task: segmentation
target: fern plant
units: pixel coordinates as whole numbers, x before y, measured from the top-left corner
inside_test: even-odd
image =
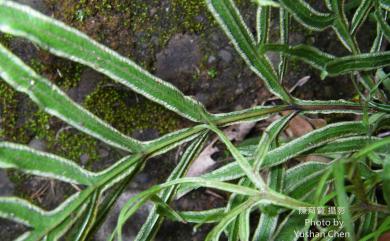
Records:
[[[17,240],[57,240],[63,237],[69,240],[91,240],[118,197],[135,175],[143,168],[145,161],[188,142],[180,161],[165,183],[152,187],[130,199],[122,209],[118,219],[117,228],[111,236],[111,240],[122,240],[121,232],[126,221],[147,201],[154,201],[154,206],[147,220],[137,235],[136,240],[153,240],[164,218],[201,225],[208,222],[216,224],[205,240],[219,240],[223,233],[231,240],[298,240],[297,232],[307,232],[316,228],[323,232],[347,232],[349,240],[373,240],[390,228],[388,215],[390,203],[389,175],[390,159],[390,140],[388,136],[390,107],[386,93],[383,88],[389,81],[383,67],[390,65],[390,52],[381,51],[382,42],[390,39],[390,27],[386,20],[390,2],[386,0],[360,0],[351,21],[346,18],[344,10],[345,2],[338,0],[326,0],[327,12],[319,12],[302,0],[257,1],[257,23],[255,35],[245,23],[233,0],[206,0],[209,9],[250,69],[263,80],[270,92],[280,99],[276,105],[259,106],[235,112],[214,114],[207,111],[202,104],[185,95],[172,85],[152,75],[133,62],[91,39],[84,34],[30,8],[11,1],[0,0],[0,30],[5,33],[23,37],[56,55],[88,66],[155,102],[193,122],[192,127],[174,132],[152,141],[139,141],[121,133],[73,101],[59,88],[35,72],[5,47],[0,45],[0,77],[15,89],[28,95],[39,107],[76,128],[114,147],[125,151],[129,154],[102,172],[91,172],[64,158],[9,142],[0,142],[0,168],[17,169],[26,173],[52,178],[79,186],[79,190],[54,210],[46,211],[18,197],[0,197],[0,216],[25,224],[30,228]],[[286,61],[290,58],[297,58],[316,68],[326,82],[326,76],[350,75],[352,82],[359,76],[360,101],[336,100],[327,101],[303,100],[293,97],[281,84],[287,69]],[[336,32],[339,41],[349,52],[348,56],[337,57],[306,45],[289,46],[288,41],[290,17],[306,28],[316,31],[330,29]],[[311,113],[347,113],[356,115],[358,120],[334,123],[313,131],[287,143],[279,144],[279,135],[293,117]],[[231,193],[227,207],[201,211],[180,212],[168,206],[173,199],[199,187],[212,188]],[[192,161],[199,155],[209,136],[215,134],[234,157],[234,161],[200,177],[184,178]],[[277,120],[266,129],[256,145],[236,147],[221,129],[235,123],[260,121],[282,111],[291,111],[288,115]],[[356,38],[360,27],[371,15],[375,17],[377,34],[369,53],[361,53]],[[270,8],[278,8],[280,15],[280,43],[269,43]],[[328,157],[330,162],[308,161],[294,166],[285,164],[295,157],[310,154]],[[331,217],[344,221],[342,226],[332,225],[324,226],[308,224],[305,220],[320,221]],[[266,52],[279,52],[282,60],[277,69],[269,61]],[[302,208],[326,210],[320,215],[312,212],[301,213]],[[341,206],[344,212],[335,215],[330,211]],[[250,218],[260,216],[256,224]],[[264,179],[260,172],[267,173],[268,179]]]

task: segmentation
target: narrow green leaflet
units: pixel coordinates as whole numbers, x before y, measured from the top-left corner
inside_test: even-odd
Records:
[[[271,237],[277,226],[278,218],[278,216],[271,216],[267,214],[263,213],[262,213],[257,227],[253,236],[252,241],[267,241],[271,239]]]
[[[272,0],[252,0],[260,6],[273,7],[280,7],[280,6],[276,1]]]
[[[289,43],[289,33],[290,19],[290,15],[284,8],[280,8],[279,12],[280,32],[280,43],[288,45]],[[281,52],[280,57],[281,59],[278,68],[278,74],[280,82],[283,82],[283,78],[287,69],[287,57],[282,53]]]
[[[206,125],[197,125],[193,127],[186,128],[167,134],[159,138],[155,139],[151,141],[143,142],[144,148],[148,153],[150,157],[159,155],[160,154],[165,153],[170,150],[182,144],[192,140],[202,134],[202,132],[206,129]]]
[[[389,39],[390,41],[390,27],[382,14],[382,10],[381,9],[377,9],[374,15],[380,29],[388,41]]]
[[[86,209],[86,212],[83,218],[81,225],[78,229],[76,235],[75,233],[74,240],[77,241],[83,241],[87,239],[88,234],[91,229],[92,228],[97,216],[100,198],[101,198],[101,193],[97,190],[92,196],[89,201],[89,203]]]
[[[350,29],[351,35],[355,35],[359,27],[364,23],[368,16],[370,12],[370,11],[374,5],[374,1],[370,0],[362,0],[360,4],[353,17],[351,27],[351,31]]]
[[[233,219],[228,225],[225,229],[225,234],[228,238],[228,241],[239,241],[240,237],[239,236],[239,215]]]
[[[73,162],[51,154],[37,151],[25,146],[6,142],[0,142],[0,168],[15,168],[22,171],[36,175],[54,178],[60,180],[77,184],[91,185],[93,182],[93,177],[96,175],[82,168]]]
[[[277,120],[267,127],[262,136],[254,152],[255,160],[253,164],[253,169],[255,173],[259,173],[262,162],[271,147],[271,143],[275,140],[281,131],[289,121],[289,120],[296,114],[292,113]],[[237,226],[234,224],[238,223],[238,232],[241,240],[249,240],[249,236],[250,230],[248,230],[249,226],[249,217],[250,213],[248,210],[243,213],[230,225],[233,230],[230,234],[234,234],[234,228]],[[276,191],[280,191],[282,184],[282,180],[283,168],[276,167],[270,171],[269,179],[268,183],[269,187]],[[237,205],[237,203],[242,203],[245,199],[241,196],[232,196],[228,203],[232,202],[232,206]],[[250,186],[248,178],[242,178],[239,183],[243,186]],[[274,217],[269,217],[265,214],[262,214],[262,218],[267,220],[267,221],[262,220],[258,221],[261,223],[263,222],[268,223],[268,220],[269,219],[276,221]],[[259,234],[260,236],[265,234]]]
[[[282,146],[269,152],[269,153],[263,163],[263,167],[268,167],[275,166],[284,162],[293,157],[313,148],[342,137],[363,134],[366,130],[363,129],[363,124],[360,122],[340,122],[342,123],[331,124],[327,126],[313,131]]]
[[[358,151],[367,145],[380,140],[380,138],[364,136],[357,136],[354,137],[341,138],[337,140],[333,141],[314,149],[307,152],[307,154],[330,155],[341,154],[345,153]],[[239,148],[239,151],[244,155],[248,157],[253,157],[257,145],[250,145],[243,147]],[[386,150],[377,150],[381,153],[386,153]]]
[[[253,121],[257,121],[265,119],[271,114],[291,109],[290,105],[281,105],[277,106],[258,106],[243,110],[220,114],[214,114],[211,118],[211,120],[214,124],[223,126],[236,123]]]
[[[245,241],[249,241],[250,235],[250,226],[251,228],[250,219],[251,209],[246,209],[248,210],[245,210],[239,215],[238,220],[239,234],[240,240]]]
[[[195,159],[197,155],[198,156],[204,145],[205,140],[207,140],[207,135],[204,135],[197,138],[192,144],[188,146],[187,150],[184,152],[180,162],[179,163],[168,178],[167,181],[174,180],[183,177],[187,170],[190,165],[191,161]],[[163,219],[157,212],[156,206],[151,210],[147,219],[141,229],[138,233],[135,240],[139,241],[144,240],[152,240],[158,229],[158,226],[162,223]],[[172,186],[172,187],[165,189],[160,195],[161,199],[165,202],[169,203],[175,193],[176,187]]]
[[[0,71],[0,75],[6,82],[19,91],[28,94],[30,98],[47,112],[59,118],[72,125],[81,131],[93,136],[113,146],[130,151],[135,152],[141,149],[139,142],[122,134],[74,102],[69,98],[56,86],[37,74],[30,68],[24,64],[21,60],[6,49],[0,43]],[[0,9],[0,23],[3,18]],[[0,5],[1,10],[1,2]]]
[[[292,241],[298,240],[300,234],[305,232],[305,220],[307,217],[307,215],[302,215],[295,211],[293,211],[287,216],[285,218],[279,225],[277,230],[271,240],[275,240]]]
[[[0,217],[11,219],[17,222],[19,222],[29,226],[37,228],[46,224],[44,222],[46,213],[41,209],[35,206],[24,200],[18,198],[4,197],[0,197]]]
[[[132,167],[133,171],[130,175],[127,175],[127,177],[119,183],[115,185],[116,186],[112,189],[107,197],[99,203],[98,212],[96,216],[95,221],[90,229],[90,230],[87,236],[87,239],[93,237],[95,233],[99,230],[101,226],[104,222],[106,218],[109,214],[116,202],[120,196],[127,187],[130,182],[131,182],[133,178],[137,173],[140,167],[142,167],[142,163],[138,163],[138,164]]]
[[[44,239],[47,240],[58,240],[66,233],[71,229],[73,225],[75,225],[86,209],[86,205],[83,206],[83,207],[78,210],[76,210],[74,214],[66,218],[63,222],[56,226],[46,234]],[[38,240],[40,239],[35,237],[34,237],[36,233],[39,237],[40,233],[38,232],[33,232],[29,238],[29,240]]]
[[[313,100],[315,101],[307,100],[298,100],[297,98],[296,102],[297,104],[296,109],[304,112],[305,113],[327,114],[338,113],[342,113],[346,114],[346,113],[359,115],[363,114],[363,110],[362,106],[358,103],[342,100],[331,100],[327,101]]]
[[[254,206],[259,202],[259,199],[253,198],[251,198],[237,206],[227,213],[226,214],[224,218],[217,224],[207,236],[205,240],[206,241],[218,241],[220,236],[223,231],[227,226],[231,222],[235,219],[234,218],[238,216],[238,215],[246,210],[250,209]]]
[[[74,195],[58,207],[53,211],[47,212],[35,206],[24,200],[17,198],[0,198],[0,216],[14,220],[14,221],[22,223],[34,228],[30,233],[30,230],[17,239],[20,240],[33,241],[45,239],[50,240],[56,240],[66,232],[77,220],[79,216],[83,213],[85,206],[83,202],[86,195]],[[68,209],[62,210],[66,207],[71,207]],[[68,214],[67,213],[73,214],[73,216]]]
[[[223,217],[225,212],[225,208],[215,208],[217,209],[213,209],[202,211],[188,211],[178,212],[181,217],[183,217],[186,222],[193,223],[203,224],[206,223],[212,223],[220,221]]]
[[[345,182],[344,178],[345,172],[344,163],[340,161],[336,161],[333,168],[333,174],[335,178],[335,187],[337,195],[337,201],[339,206],[344,208],[345,212],[341,214],[342,220],[343,220],[345,224],[344,225],[345,230],[350,234],[349,240],[356,240],[350,209],[349,204],[349,199],[346,192],[345,186]]]
[[[240,214],[226,227],[225,231],[227,234],[229,241],[247,240],[249,236],[249,229],[248,231],[249,223],[248,216],[251,210],[245,210]],[[228,203],[225,209],[225,213],[232,211],[236,207],[247,200],[246,196],[233,194],[229,198]],[[248,178],[244,177],[237,183],[241,186],[250,187],[254,186]]]
[[[351,56],[341,57],[334,60],[330,62],[326,65],[325,71],[327,75],[332,76],[340,75],[350,73],[356,71],[365,71],[372,70],[384,67],[390,65],[390,52],[386,51],[387,52],[375,53],[359,54]]]
[[[319,162],[311,161],[312,162],[303,163],[295,167],[288,170],[285,175],[283,183],[284,183],[283,189],[283,193],[288,195],[297,199],[303,200],[315,191],[321,178],[324,173],[328,170],[329,164]]]
[[[46,213],[48,217],[44,220],[42,220],[42,226],[33,231],[30,236],[28,240],[40,240],[47,236],[53,236],[62,235],[70,229],[72,225],[78,218],[83,212],[87,206],[89,200],[96,193],[94,187],[88,187],[88,188],[71,196],[64,202],[52,211]]]
[[[265,185],[264,181],[258,172],[255,172],[250,164],[246,158],[241,155],[241,154],[233,144],[222,131],[217,128],[213,127],[209,128],[216,133],[220,139],[226,146],[234,158],[236,162],[248,178],[259,190],[263,190],[265,189]]]
[[[390,65],[390,52],[372,53],[360,54],[336,58],[329,54],[322,52],[315,48],[304,45],[290,46],[278,44],[268,44],[259,49],[261,52],[266,51],[281,52],[290,56],[295,57],[303,61],[324,72],[325,75],[334,76],[350,73],[356,71],[363,71],[372,70]]]
[[[256,42],[252,34],[247,27],[234,3],[232,0],[207,0],[207,2],[209,9],[230,39],[241,56],[255,73],[264,80],[267,87],[271,92],[285,101],[291,103],[292,100],[288,92],[282,87],[278,81],[278,78],[271,64],[267,58],[258,54],[256,50]]]
[[[377,26],[376,33],[377,31],[376,37],[372,45],[370,52],[379,52],[381,48],[384,37],[384,34],[381,28],[380,23],[379,24],[377,19]],[[386,11],[383,17],[385,21],[387,18],[388,12]],[[374,13],[374,17],[376,14],[377,13]]]
[[[325,70],[325,66],[331,61],[335,58],[334,56],[321,51],[314,47],[306,45],[302,45],[290,46],[283,44],[267,44],[260,47],[260,52],[267,52],[269,51],[274,52],[278,52],[282,53],[287,56],[297,58],[307,63],[320,70]]]
[[[111,240],[113,239],[115,234],[120,241],[121,239],[122,229],[125,222],[152,196],[167,188],[180,184],[187,183],[196,183],[201,186],[206,187],[213,188],[229,192],[250,196],[257,196],[263,198],[262,193],[254,189],[228,183],[221,182],[217,181],[211,181],[206,179],[200,178],[182,178],[174,180],[152,187],[145,191],[133,197],[124,205],[118,218],[118,222],[117,227],[113,235]]]
[[[345,15],[344,10],[344,4],[345,0],[326,0],[331,8],[336,18],[332,27],[335,31],[339,39],[347,49],[351,52],[355,54],[356,54],[360,51],[357,48],[355,41],[351,35],[349,29],[349,23]]]
[[[263,212],[262,211],[259,221],[252,239],[252,241],[267,241],[271,239],[272,235],[276,229],[279,218],[278,214]],[[278,166],[271,168],[268,178],[268,184],[270,188],[278,192],[282,191],[284,183],[285,168],[282,166]],[[275,208],[271,206],[270,208]]]
[[[358,237],[362,237],[369,234],[374,230],[377,230],[378,220],[378,212],[370,212],[365,215],[363,215],[360,219],[360,224],[358,229],[357,234]],[[377,201],[375,196],[374,193],[370,195],[371,202],[376,203]]]
[[[259,6],[257,9],[256,21],[257,37],[257,44],[260,46],[268,42],[270,26],[271,11],[271,7],[267,6]]]
[[[152,100],[177,113],[191,120],[201,122],[202,120],[200,112],[203,108],[201,104],[190,98],[184,95],[174,86],[155,77],[128,59],[121,56],[115,52],[91,39],[84,34],[36,11],[28,7],[16,3],[12,1],[0,0],[0,30],[4,32],[28,38],[54,54],[82,63],[104,74]]]
[[[225,126],[236,123],[246,122],[253,121],[257,121],[265,119],[274,113],[291,110],[292,111],[302,111],[306,113],[319,113],[324,114],[341,113],[362,114],[362,108],[360,104],[354,102],[342,100],[318,101],[317,100],[313,101],[296,99],[294,105],[261,106],[252,107],[244,110],[236,111],[228,113],[216,114],[212,115],[210,119],[215,125],[221,126]]]
[[[355,159],[358,159],[366,156],[374,151],[390,145],[390,137],[386,137],[371,144],[365,147],[358,152],[353,155],[354,160]]]
[[[389,175],[390,167],[390,157],[388,157],[383,160],[383,166],[384,166],[382,175],[381,176],[383,183],[383,195],[385,200],[388,207],[390,207],[390,187],[389,189],[390,183],[390,173]]]
[[[366,134],[366,130],[361,122],[340,122],[342,123],[331,124],[325,127],[315,130],[282,146],[272,150],[267,155],[263,163],[262,168],[268,168],[274,166],[279,165],[296,156],[332,141],[334,141],[340,138],[351,136],[357,136],[362,134]],[[203,178],[210,180],[224,180],[222,181],[233,180],[242,177],[244,173],[237,163],[230,163],[214,171],[203,175]],[[197,187],[196,185],[183,185],[180,189],[179,193],[183,194]],[[253,160],[248,160],[252,163],[253,163]]]
[[[308,4],[303,0],[279,0],[280,4],[289,11],[296,20],[305,26],[313,30],[319,31],[329,27],[334,23],[335,18],[332,14],[328,13],[323,13],[319,12],[314,9]]]
[[[275,121],[270,125],[267,128],[263,133],[263,134],[254,152],[254,161],[253,168],[255,172],[259,172],[265,158],[270,149],[271,145],[272,142],[277,139],[278,136],[283,129],[287,124],[293,117],[296,113],[292,113],[288,115],[281,118],[276,121]]]
[[[390,11],[390,1],[388,0],[379,0],[380,6],[388,11]]]
[[[380,140],[380,138],[371,137],[365,136],[356,136],[358,137],[354,137],[342,138],[317,148],[313,151],[313,154],[318,154],[322,155],[331,154],[339,154],[358,151],[360,150],[367,145]]]

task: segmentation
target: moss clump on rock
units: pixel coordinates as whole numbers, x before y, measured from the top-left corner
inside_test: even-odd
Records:
[[[150,101],[138,96],[132,92],[121,90],[111,86],[105,86],[105,84],[100,84],[97,89],[86,98],[85,105],[88,109],[101,118],[109,123],[120,131],[128,135],[132,135],[136,131],[140,131],[148,129],[154,129],[158,131],[160,135],[170,132],[179,128],[180,119],[177,115]]]
[[[16,129],[17,115],[17,101],[16,97],[17,95],[16,91],[11,88],[10,86],[0,79],[0,138],[8,139],[13,141],[17,141],[18,134]]]
[[[174,34],[186,32],[201,35],[214,21],[207,9],[205,1],[195,0],[173,0],[161,2],[160,0],[126,0],[100,1],[88,0],[78,1],[66,0],[62,1],[46,0],[49,6],[59,10],[54,13],[55,17],[79,29],[98,41],[107,45],[125,55],[137,60],[138,63],[143,63],[145,58],[149,58],[154,55],[158,48],[164,47]],[[145,66],[151,66],[148,60]],[[140,50],[148,53],[138,53]]]
[[[57,139],[58,151],[61,155],[81,163],[84,166],[90,167],[95,160],[96,162],[99,158],[97,147],[97,141],[93,138],[89,136],[82,133],[75,133],[71,131],[62,131],[57,135]]]

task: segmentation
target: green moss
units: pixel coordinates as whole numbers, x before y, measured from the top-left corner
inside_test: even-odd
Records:
[[[38,111],[29,119],[25,126],[24,125],[25,130],[33,134],[36,138],[41,139],[45,139],[48,143],[53,141],[55,133],[55,129],[54,131],[52,127],[51,128],[50,121],[52,117],[48,114],[42,111]]]
[[[0,138],[3,138],[14,141],[16,140],[18,135],[16,127],[17,117],[17,98],[16,100],[17,94],[15,90],[14,90],[7,84],[2,80],[0,80],[0,116],[1,120],[0,131]]]
[[[74,88],[72,87],[77,87],[80,81],[82,71],[86,68],[82,65],[77,63],[73,63],[68,61],[65,63],[61,63],[61,61],[57,62],[55,67],[53,68],[56,68],[59,75],[59,77],[56,82],[59,86],[65,89]]]
[[[217,77],[218,73],[217,69],[214,67],[211,68],[207,71],[208,75],[211,79],[213,79]]]
[[[0,33],[0,43],[5,46],[8,47],[11,40],[12,40],[13,36],[9,34],[5,33]]]
[[[92,163],[98,160],[98,153],[97,142],[94,138],[70,128],[60,128],[61,124],[59,120],[40,110],[37,111],[28,118],[23,126],[19,128],[12,126],[5,128],[7,139],[10,139],[15,142],[27,144],[31,141],[31,138],[42,140],[45,144],[45,151],[51,153],[61,156],[80,164],[80,157],[83,155],[87,155],[88,159],[87,163],[81,163],[88,168],[91,168]],[[30,190],[27,190],[25,185],[29,182],[31,176],[20,171],[14,170],[9,170],[8,175],[15,186],[15,195],[23,198],[37,204],[38,200],[32,200],[31,194]],[[18,130],[17,134],[11,134],[12,132],[16,132]],[[8,120],[6,123],[9,124]]]
[[[17,92],[10,87],[4,80],[0,79],[0,124],[1,122],[0,129],[0,138],[2,138],[15,141],[17,134],[16,126],[17,118]],[[8,47],[13,37],[11,35],[7,34],[0,33],[0,43],[5,46]]]
[[[66,90],[78,86],[81,76],[82,71],[86,68],[84,67],[86,66],[73,62],[63,59],[57,58],[49,63],[45,63],[38,59],[32,59],[29,64],[37,73],[41,74],[45,74],[50,77],[50,80],[60,87]]]
[[[133,38],[126,46],[131,50],[133,49],[132,42],[137,34],[137,42],[147,43],[148,56],[155,56],[157,50],[152,43],[151,39],[157,35],[159,47],[163,47],[174,34],[186,32],[200,34],[206,27],[197,20],[200,15],[206,18],[206,24],[210,17],[203,2],[195,0],[184,1],[180,0],[169,1],[169,11],[161,7],[161,2],[157,0],[146,1],[142,0],[131,0],[95,1],[91,0],[73,1],[69,0],[59,1],[46,0],[57,6],[56,17],[77,28],[100,41],[105,40],[113,32],[117,33],[123,31]],[[87,169],[94,162],[99,159],[97,140],[72,128],[65,128],[62,122],[40,110],[36,111],[35,104],[28,102],[34,113],[24,116],[18,116],[18,102],[19,94],[3,82],[0,82],[1,124],[0,137],[19,143],[28,144],[34,137],[45,142],[47,151],[64,157],[79,163],[82,155],[88,155]],[[156,104],[139,96],[136,102],[132,91],[119,90],[113,87],[104,87],[103,83],[92,93],[88,96],[84,103],[87,108],[125,134],[131,135],[136,131],[155,129],[162,135],[180,128],[181,119],[173,113]],[[42,57],[33,60],[29,63],[35,71],[47,77],[54,83],[65,89],[76,87],[79,83],[81,74],[84,69],[82,65],[58,58],[46,58],[46,53],[41,52]],[[22,186],[29,176],[12,170],[11,178],[16,186]],[[11,40],[11,35],[0,35],[0,42],[7,46]],[[142,63],[146,67],[154,65],[147,59],[137,58],[137,63]],[[101,25],[97,31],[90,23],[94,21]],[[25,119],[21,126],[16,126],[19,117]],[[123,41],[116,36],[114,41]],[[120,18],[115,25],[115,17]],[[20,195],[25,196],[22,189]],[[135,51],[129,51],[131,56]]]
[[[179,127],[180,119],[175,114],[152,102],[140,97],[138,102],[134,101],[136,103],[129,103],[129,100],[134,100],[134,93],[122,90],[118,90],[113,87],[105,87],[103,83],[91,94],[86,99],[85,106],[95,114],[112,125],[120,131],[130,136],[135,130],[156,129],[161,135],[177,129]]]
[[[79,162],[81,156],[85,154],[88,155],[90,163],[98,159],[97,148],[97,142],[94,138],[70,128],[63,128],[59,129],[56,126],[57,119],[42,111],[37,111],[24,128],[26,132],[32,133],[35,138],[43,140],[46,143],[48,151],[74,161]]]
[[[91,0],[77,1],[66,0],[60,2],[52,0],[46,0],[50,6],[54,6],[60,10],[55,12],[56,17],[77,28],[86,33],[94,38],[111,46],[115,49],[116,43],[111,43],[117,41],[121,41],[122,45],[124,41],[128,41],[128,49],[132,48],[134,43],[138,44],[147,45],[148,56],[155,56],[156,48],[155,44],[157,42],[159,47],[164,47],[174,34],[186,32],[200,35],[204,35],[204,30],[211,25],[215,24],[214,20],[207,8],[205,1],[193,0],[172,0],[163,5],[160,0],[129,0],[95,1]],[[119,40],[111,35],[113,32],[122,34],[131,39],[123,39]],[[133,51],[129,51],[129,57],[133,58],[137,57]],[[144,66],[152,66],[149,62]],[[137,62],[142,62],[142,59],[138,59]]]
[[[82,163],[87,165],[87,167],[91,165],[94,161],[98,160],[97,141],[92,137],[86,135],[82,133],[75,133],[71,131],[63,131],[59,133],[56,143],[58,147],[58,151],[60,155],[65,157],[69,159],[79,161],[82,155],[87,155],[88,163]]]
[[[183,1],[181,0],[173,0],[172,2],[173,14],[177,16],[176,21],[181,22],[181,26],[191,32],[199,33],[205,30],[205,25],[198,20],[199,17],[204,17],[211,22],[213,22],[212,16],[208,12],[206,4],[206,1],[192,0]]]

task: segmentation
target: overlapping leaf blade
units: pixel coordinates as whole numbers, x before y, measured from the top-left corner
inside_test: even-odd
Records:
[[[388,11],[390,11],[390,1],[388,0],[379,0],[380,6],[387,10]]]
[[[268,42],[269,34],[270,27],[271,7],[267,6],[259,6],[257,10],[256,22],[257,34],[257,42],[259,46],[260,46]]]
[[[172,172],[167,180],[168,181],[174,180],[180,178],[185,174],[189,167],[191,162],[200,152],[203,146],[206,139],[207,135],[204,135],[197,138],[187,149],[183,154],[181,160],[177,166]],[[156,206],[151,211],[147,219],[135,239],[140,241],[153,239],[153,238],[157,231],[159,226],[163,220],[162,216],[157,213]],[[160,195],[162,201],[169,203],[175,193],[176,187],[172,186],[172,187],[165,189]]]
[[[345,15],[344,8],[344,0],[326,0],[335,17],[335,20],[332,26],[336,33],[339,39],[346,48],[351,52],[355,54],[356,54],[360,51],[357,48],[356,44],[354,39],[350,33],[349,28],[349,23]]]
[[[259,221],[252,239],[252,241],[265,241],[270,240],[277,227],[277,224],[279,219],[279,215],[271,212],[262,212]],[[284,182],[283,177],[285,174],[285,168],[282,166],[278,166],[270,169],[269,177],[268,182],[269,187],[276,191],[281,192],[283,188]],[[274,207],[269,207],[272,208]]]
[[[46,212],[41,209],[31,204],[24,200],[17,198],[4,197],[0,197],[0,216],[4,218],[14,219],[13,220],[30,226],[31,227],[41,227],[46,224],[44,223]]]
[[[266,44],[259,50],[263,52],[269,51],[280,52],[285,55],[301,59],[303,61],[321,70],[325,70],[325,66],[336,57],[329,54],[323,52],[311,46],[304,45],[290,46],[283,44]]]
[[[267,44],[260,49],[261,52],[266,51],[270,51],[281,52],[287,55],[300,59],[305,62],[322,71],[327,75],[332,76],[342,75],[356,71],[366,71],[384,67],[390,65],[390,53],[388,52],[359,54],[348,56],[335,58],[335,57],[310,46],[303,45],[291,46],[277,44]]]
[[[354,136],[367,133],[362,122],[344,122],[329,125],[311,132],[284,145],[269,152],[263,163],[262,168],[267,168],[281,164],[298,155],[306,152],[336,139],[349,136]],[[242,177],[244,174],[237,163],[232,163],[224,166],[203,176],[204,178],[212,180],[233,180]],[[179,193],[183,194],[193,189],[197,185],[183,185],[180,189]],[[248,161],[253,162],[253,159]]]
[[[56,86],[40,76],[27,66],[17,57],[0,45],[0,57],[2,60],[0,63],[0,76],[8,83],[16,89],[29,95],[31,99],[47,112],[69,123],[78,129],[103,141],[109,144],[122,149],[134,152],[141,150],[140,144],[135,140],[122,134],[74,102],[69,98]]]
[[[92,185],[94,174],[80,167],[73,162],[57,156],[50,154],[36,151],[25,146],[4,142],[0,142],[0,168],[15,168],[28,173],[54,178],[60,180],[77,184]]]
[[[264,80],[268,88],[271,92],[285,101],[292,102],[292,100],[288,92],[279,84],[277,75],[274,70],[271,64],[267,58],[258,54],[256,50],[256,41],[246,25],[232,0],[207,0],[208,6],[211,12],[217,20],[228,36],[241,56],[255,73]]]
[[[323,13],[319,12],[314,9],[308,4],[303,0],[279,0],[280,4],[286,9],[301,23],[307,27],[317,31],[322,30],[329,27],[334,23],[335,17],[330,13]]]
[[[371,9],[374,5],[374,1],[368,0],[362,0],[360,4],[353,17],[351,27],[351,33],[353,36],[364,21],[365,23],[365,21],[368,16]]]
[[[327,170],[329,168],[329,164],[318,162],[312,161],[307,163],[303,163],[295,167],[288,170],[285,175],[283,183],[284,183],[283,189],[283,193],[285,193],[292,197],[302,200],[306,198],[314,192],[322,176]]]

